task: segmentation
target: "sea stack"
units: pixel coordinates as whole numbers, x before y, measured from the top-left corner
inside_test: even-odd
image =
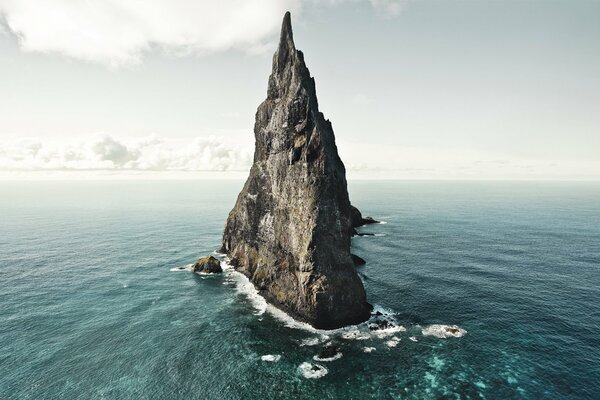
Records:
[[[306,67],[303,53],[295,48],[292,32],[290,12],[284,16],[278,48],[274,55],[266,100],[258,107],[254,129],[255,139],[254,161],[248,178],[226,223],[221,251],[229,256],[232,265],[250,279],[267,301],[298,319],[320,329],[332,329],[365,321],[369,318],[371,306],[367,303],[364,287],[355,269],[350,250],[351,235],[353,230],[352,211],[348,195],[344,164],[338,155],[331,123],[319,112],[314,80]]]

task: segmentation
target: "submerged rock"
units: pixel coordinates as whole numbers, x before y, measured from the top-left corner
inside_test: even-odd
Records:
[[[192,272],[215,273],[219,273],[223,272],[219,260],[212,256],[207,256],[198,259],[192,266]]]
[[[318,328],[331,329],[362,322],[369,318],[371,306],[367,303],[363,285],[355,270],[350,251],[353,212],[348,196],[344,165],[338,155],[331,123],[319,112],[314,80],[305,65],[303,53],[294,47],[290,14],[286,13],[283,21],[279,46],[273,57],[272,71],[268,84],[267,99],[258,107],[254,129],[256,143],[253,164],[248,178],[226,223],[221,251],[230,257],[232,265],[250,279],[268,301],[295,317]]]
[[[351,257],[355,266],[358,266],[366,264],[366,261],[362,258],[354,254],[351,254]]]
[[[378,319],[368,325],[369,329],[369,330],[373,331],[384,330],[394,328],[398,326],[392,322],[389,321],[384,319]]]
[[[315,360],[320,361],[333,361],[341,357],[342,355],[337,346],[333,345],[330,344],[323,347],[323,348],[318,355],[314,357]]]

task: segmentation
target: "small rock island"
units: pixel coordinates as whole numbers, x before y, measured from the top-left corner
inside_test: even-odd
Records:
[[[363,322],[369,318],[371,311],[362,282],[357,273],[350,249],[351,236],[356,233],[355,227],[377,221],[362,217],[361,212],[350,204],[347,188],[345,168],[338,154],[332,124],[319,112],[314,80],[305,64],[303,53],[294,47],[290,13],[284,16],[278,48],[274,55],[266,100],[258,107],[254,129],[255,139],[254,161],[248,178],[226,222],[221,252],[227,254],[233,267],[248,277],[266,300],[295,318],[322,329],[332,329]]]

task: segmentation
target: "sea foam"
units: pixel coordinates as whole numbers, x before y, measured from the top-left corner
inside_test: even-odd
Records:
[[[280,360],[281,359],[281,355],[277,354],[276,355],[268,354],[269,355],[265,355],[261,356],[261,360],[267,362],[276,362]]]
[[[310,379],[317,379],[321,378],[327,374],[328,372],[327,368],[318,364],[313,364],[305,362],[298,367],[304,377]]]
[[[225,274],[237,282],[235,287],[238,292],[246,295],[256,309],[258,316],[267,312],[280,321],[287,327],[303,330],[313,333],[333,333],[346,331],[349,327],[340,328],[335,330],[324,330],[315,328],[309,324],[295,319],[283,311],[268,303],[258,292],[251,281],[243,274],[235,270],[228,262],[227,257],[221,262],[221,266]]]
[[[391,348],[394,347],[396,347],[399,343],[401,339],[395,336],[386,342],[386,345]]]
[[[357,329],[356,330],[352,330],[342,333],[341,336],[343,339],[352,340],[366,340],[370,338],[372,336],[367,332],[362,332]]]
[[[376,350],[376,348],[374,347],[363,347],[363,352],[368,353],[370,353]]]
[[[228,259],[225,255],[220,265],[228,279],[235,282],[235,290],[239,293],[244,294],[250,301],[257,311],[256,314],[261,315],[266,312],[281,322],[287,327],[302,330],[320,335],[319,337],[307,338],[300,342],[300,346],[313,346],[328,340],[330,336],[338,336],[347,340],[365,340],[375,338],[382,339],[397,333],[406,331],[405,327],[398,324],[394,317],[395,312],[377,305],[373,309],[373,316],[368,320],[360,324],[348,326],[331,330],[318,329],[305,322],[298,321],[288,314],[267,302],[259,293],[250,280],[243,274],[237,271],[228,263]],[[393,326],[385,329],[370,330],[368,325],[374,323],[383,318],[393,323]]]
[[[320,335],[322,336],[307,338],[302,340],[299,345],[302,346],[314,346],[329,340],[329,336],[325,335]]]
[[[466,330],[461,328],[456,325],[450,325],[434,324],[429,326],[422,329],[422,334],[425,336],[432,336],[440,338],[456,337],[460,337],[464,336],[467,332]]]
[[[334,356],[326,358],[321,358],[317,355],[316,354],[313,358],[315,361],[328,362],[334,361],[338,359],[342,358],[343,354],[340,352],[339,352],[334,355]]]

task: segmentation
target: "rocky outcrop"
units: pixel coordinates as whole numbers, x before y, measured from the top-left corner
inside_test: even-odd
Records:
[[[350,206],[350,216],[352,232],[356,232],[354,228],[369,224],[381,223],[378,221],[369,216],[363,218],[361,213],[355,206]]]
[[[221,252],[226,253],[237,270],[245,274],[268,301],[296,318],[319,328],[330,329],[365,321],[370,316],[370,309],[362,283],[355,270],[350,253],[351,219],[352,210],[348,196],[344,165],[338,155],[331,123],[319,112],[314,80],[306,67],[303,53],[295,49],[289,13],[285,13],[279,45],[274,55],[266,100],[258,107],[254,129],[256,143],[253,164],[248,178],[226,223]]]
[[[223,272],[219,260],[212,256],[207,256],[198,259],[193,265],[192,268],[192,272],[211,273],[219,273]]]

